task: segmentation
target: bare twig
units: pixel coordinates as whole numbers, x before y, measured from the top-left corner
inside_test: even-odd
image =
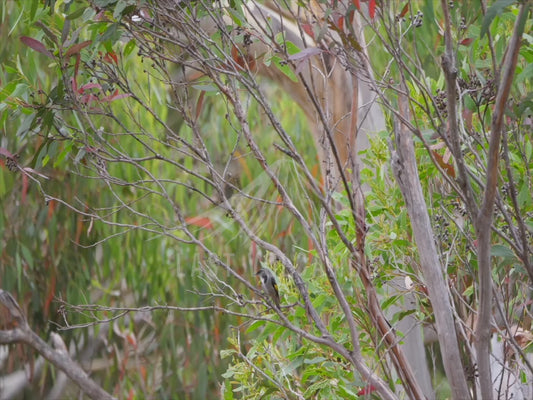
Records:
[[[59,369],[65,373],[86,395],[95,400],[112,400],[114,398],[88,376],[86,372],[76,363],[72,360],[67,352],[63,348],[55,349],[50,346],[31,330],[21,309],[10,293],[0,289],[0,303],[7,309],[15,327],[9,330],[0,331],[0,344],[24,343],[30,346]]]

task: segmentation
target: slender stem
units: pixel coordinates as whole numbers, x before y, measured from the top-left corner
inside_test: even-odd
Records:
[[[503,118],[513,79],[520,48],[520,42],[524,29],[530,3],[526,3],[521,6],[510,42],[503,63],[502,72],[495,103],[491,126],[491,134],[489,144],[487,174],[482,204],[475,222],[478,239],[478,260],[479,300],[480,304],[475,332],[480,391],[482,398],[489,400],[493,398],[493,393],[490,362],[490,346],[492,307],[492,286],[491,245],[491,229],[499,172],[500,146],[503,128]]]

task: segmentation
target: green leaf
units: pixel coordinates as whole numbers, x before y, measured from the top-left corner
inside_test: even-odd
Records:
[[[261,320],[257,320],[250,324],[250,327],[245,331],[248,333],[250,333],[263,326],[266,324],[266,321]]]
[[[358,399],[359,397],[356,393],[350,390],[343,385],[339,385],[338,388],[339,392],[343,397],[345,399]]]
[[[48,163],[50,159],[50,158],[49,154],[46,154],[43,158],[41,162],[43,168],[44,167],[48,164]]]
[[[327,358],[319,356],[311,359],[305,359],[304,362],[306,364],[314,364],[321,363],[328,360],[327,359]]]
[[[504,9],[512,4],[516,2],[516,0],[497,0],[488,10],[484,17],[480,34],[481,39],[488,31],[490,25],[496,16],[502,14]]]
[[[16,133],[16,136],[24,137],[26,133],[30,130],[35,117],[35,114],[30,114],[25,118],[19,126],[19,127]]]
[[[104,8],[108,6],[109,5],[116,3],[116,0],[95,0],[94,3],[94,4],[100,8]]]
[[[34,260],[32,254],[32,253],[25,245],[21,243],[21,245],[20,243],[22,255],[24,259],[28,264],[28,265],[32,270],[34,267]]]
[[[227,379],[231,378],[235,375],[235,371],[231,369],[228,369],[225,373],[221,374],[222,377]]]
[[[229,380],[225,380],[224,385],[224,400],[233,400],[234,398],[234,397],[232,389],[232,385],[230,381]]]
[[[398,295],[395,295],[397,296],[392,296],[386,299],[382,304],[382,309],[385,310],[391,305],[397,302],[400,297],[402,296]]]
[[[271,60],[281,72],[295,82],[298,82],[298,79],[288,64],[278,56],[272,56]]]
[[[517,77],[515,82],[517,83],[517,84],[522,82],[523,81],[531,79],[533,76],[533,63],[531,63],[527,65]]]
[[[66,19],[69,20],[73,20],[78,18],[84,14],[86,10],[86,8],[84,7],[82,7],[77,10],[66,16]]]
[[[518,198],[517,199],[520,207],[529,206],[532,204],[532,198],[528,183],[529,182],[525,181],[522,186],[518,194]]]
[[[107,28],[100,38],[100,42],[105,42],[109,40],[114,42],[115,41],[120,37],[119,27],[119,23],[113,23]]]
[[[82,21],[85,22],[86,22],[93,19],[96,14],[96,12],[93,8],[89,7],[85,9],[82,16]]]
[[[513,251],[509,248],[503,245],[493,245],[491,248],[491,256],[501,257],[502,258],[507,260],[511,259],[515,259],[515,255]]]
[[[53,167],[56,168],[62,164],[62,163],[71,152],[72,151],[73,143],[72,141],[68,141],[64,148],[58,155],[55,161],[54,162]]]
[[[134,39],[131,39],[126,45],[124,48],[124,55],[125,57],[129,56],[134,49],[136,45],[136,43]]]

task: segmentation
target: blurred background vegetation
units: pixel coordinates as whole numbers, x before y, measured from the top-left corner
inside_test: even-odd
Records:
[[[127,227],[105,225],[73,212],[64,204],[44,198],[39,185],[6,166],[6,159],[2,157],[0,172],[0,287],[14,294],[27,313],[30,326],[45,336],[64,322],[57,297],[71,304],[97,303],[111,306],[178,305],[185,307],[209,305],[216,301],[207,294],[205,279],[197,268],[203,256],[196,246],[181,244],[167,237],[135,229],[135,225],[142,222],[133,215],[116,214],[116,223],[124,221]],[[41,124],[43,118],[54,119],[52,125],[66,127],[79,122],[60,114],[61,103],[52,96],[61,90],[61,80],[51,60],[22,43],[19,37],[26,36],[45,41],[50,40],[43,31],[43,25],[59,37],[68,20],[62,12],[53,13],[34,2],[7,1],[1,7],[1,34],[4,39],[0,45],[1,129],[0,146],[17,155],[20,164],[33,168],[50,178],[43,183],[45,193],[55,194],[84,211],[84,202],[104,204],[111,210],[117,202],[97,179],[87,179],[82,160],[84,150],[68,141],[47,140],[45,128]],[[139,365],[144,365],[148,371],[124,374],[127,364],[118,348],[128,347],[125,333],[122,338],[110,331],[107,339],[102,386],[111,388],[117,385],[117,394],[123,394],[140,385],[157,398],[206,399],[218,393],[222,373],[227,369],[228,359],[221,359],[220,350],[228,347],[228,339],[242,322],[238,318],[218,315],[212,312],[176,313],[162,311],[151,314],[149,323],[141,329],[129,320],[116,322],[120,330],[138,335],[137,340],[150,348]],[[222,250],[242,274],[253,277],[262,256],[221,211],[198,199],[189,198],[186,191],[177,188],[174,194],[190,215],[198,215],[198,235],[209,235],[211,245]],[[168,88],[152,75],[155,71],[143,63],[134,47],[125,42],[114,46],[129,80],[145,93],[150,105],[164,121],[173,112],[166,107],[170,100]],[[235,149],[235,133],[227,119],[224,105],[208,94],[198,123],[209,137],[210,154],[219,154],[221,171],[228,155]],[[298,107],[281,88],[267,87],[283,126],[294,135],[295,140],[307,144],[307,156],[317,175],[319,170],[314,144],[307,131],[307,121]],[[262,232],[267,237],[277,236],[289,252],[307,258],[308,242],[284,217],[282,212],[274,208],[255,211],[264,214]],[[237,156],[230,167],[237,185],[263,191],[266,182],[257,164],[248,162],[247,149],[237,145]],[[137,130],[140,123],[144,128],[160,129],[154,118],[132,102],[126,107],[136,120],[123,115],[121,131]],[[250,114],[254,132],[266,148],[271,148],[269,157],[279,157],[271,146],[274,133],[257,107],[252,107]],[[141,207],[158,219],[169,218],[171,212],[165,204],[147,201]],[[63,332],[64,341],[84,349],[86,332],[79,329]],[[89,23],[83,14],[83,31],[94,37],[106,31],[108,24]],[[52,115],[36,115],[29,104],[47,103],[46,96],[57,108]],[[53,380],[54,372],[49,369],[34,382],[33,393],[41,392],[44,382]],[[33,354],[12,353],[11,369],[31,361]],[[175,174],[171,166],[154,161],[149,168],[168,176]],[[115,176],[136,174],[122,165],[109,165],[110,173]],[[192,135],[175,115],[168,119],[184,137]],[[55,9],[75,11],[83,9],[83,4],[58,2]],[[68,315],[69,323],[87,322],[83,315],[73,313]],[[132,139],[124,149],[126,154],[135,154],[138,143]],[[293,166],[279,162],[288,180]],[[104,120],[106,132],[118,129]],[[209,219],[224,221],[215,228],[210,225]],[[105,45],[111,45],[119,36],[110,35]],[[128,198],[128,188],[124,188],[124,197]]]
[[[165,134],[159,119],[166,121],[185,140],[195,140],[192,132],[169,105],[173,99],[157,68],[145,60],[134,42],[121,36],[120,26],[95,19],[94,11],[82,2],[55,1],[55,13],[37,1],[8,1],[1,4],[0,79],[0,147],[16,155],[18,163],[48,177],[34,181],[10,166],[8,158],[0,157],[0,287],[14,294],[27,314],[30,326],[44,337],[67,321],[71,324],[91,322],[92,315],[65,313],[57,298],[71,304],[100,304],[108,306],[178,305],[184,307],[225,304],[226,299],[214,297],[200,265],[208,265],[209,255],[194,245],[181,242],[184,238],[173,229],[173,211],[169,204],[147,195],[140,200],[134,188],[120,185],[111,190],[87,167],[92,160],[87,148],[98,148],[97,140],[84,146],[74,141],[47,138],[50,131],[92,129],[96,138],[100,129],[127,154],[142,158],[145,152],[137,139],[122,137],[121,132],[145,130],[160,140]],[[305,371],[300,378],[309,398],[319,393],[322,398],[356,398],[343,384],[333,386],[332,381],[354,382],[353,374],[339,362],[329,362],[336,357],[317,346],[303,344],[282,327],[207,311],[190,313],[157,311],[145,316],[141,312],[112,322],[99,351],[92,354],[92,368],[102,385],[121,398],[196,399],[215,398],[224,386],[240,382],[238,398],[264,397],[275,390],[264,377],[257,376],[235,349],[254,348],[249,360],[268,366],[281,380],[305,364]],[[367,255],[373,262],[377,287],[394,276],[408,276],[413,280],[421,306],[416,318],[431,323],[432,313],[417,268],[416,255],[400,190],[391,186],[386,133],[380,133],[366,153],[367,167],[360,172],[371,188],[367,198],[368,223]],[[84,128],[85,121],[61,111],[65,108],[65,83],[51,59],[21,41],[21,36],[38,39],[53,48],[64,32],[71,36],[79,28],[80,38],[94,41],[82,54],[82,64],[113,65],[113,56],[128,75],[128,81],[154,115],[127,96],[109,103],[109,108],[122,118],[118,122],[104,116],[92,116],[93,126]],[[143,163],[144,169],[185,183],[173,187],[172,195],[192,219],[188,220],[208,247],[216,249],[242,275],[251,280],[265,256],[222,211],[199,194],[193,195],[186,185],[202,188],[204,194],[212,195],[209,187],[156,158]],[[197,120],[216,165],[230,173],[236,186],[275,202],[277,193],[233,127],[235,122],[216,92],[199,86],[193,101],[204,101]],[[460,206],[456,194],[438,189],[437,181],[443,181],[424,147],[418,142],[417,155],[441,250],[450,274],[456,282],[457,297],[473,302],[475,287],[471,276],[476,267],[471,226],[449,225]],[[316,275],[313,249],[302,229],[287,212],[273,204],[253,205],[240,198],[242,209],[253,213],[261,236],[275,241],[301,269],[318,311],[337,306],[325,277]],[[531,133],[533,37],[527,35],[507,123],[518,128],[511,144],[520,202],[524,215],[533,212],[531,169],[533,154]],[[486,134],[488,95],[482,91],[492,77],[483,74],[490,66],[487,47],[467,39],[480,36],[481,22],[467,2],[457,2],[456,24],[465,24],[458,48],[462,80],[480,92],[466,100],[465,122],[482,136]],[[318,180],[320,173],[316,150],[304,114],[282,89],[264,82],[273,110],[300,150]],[[293,193],[308,193],[295,165],[273,146],[276,135],[262,110],[249,100],[249,123],[269,161]],[[426,23],[417,30],[406,30],[406,44],[417,47],[425,68],[420,79],[429,81],[436,97],[444,82],[436,59],[443,46],[435,23]],[[503,244],[495,250],[500,261],[494,275],[497,279],[516,278],[509,286],[517,303],[528,300],[519,278],[525,274],[511,247]],[[365,304],[364,294],[355,291],[342,244],[333,232],[328,238],[340,281],[352,304]],[[369,359],[379,344],[364,308],[355,309]],[[81,351],[101,326],[61,331],[65,342]],[[110,176],[130,181],[144,178],[134,165],[111,163],[105,166]],[[124,207],[115,212],[121,201],[137,203],[135,209],[169,225],[166,233],[149,232],[149,221]],[[52,386],[56,372],[45,368],[26,391],[27,398]],[[83,214],[89,204],[105,205],[114,224],[102,224]],[[340,311],[332,308],[328,324],[341,342],[349,340]],[[15,370],[32,361],[34,355],[21,347],[10,354],[9,370]],[[291,282],[280,274],[280,288],[287,304],[298,300]],[[312,221],[318,214],[316,199],[295,196]],[[440,19],[433,2],[419,2],[426,22]],[[424,134],[431,138],[432,115],[422,111],[416,116]],[[374,64],[378,74],[391,73],[391,80],[398,76],[395,64],[389,69],[385,57]],[[514,14],[511,10],[495,18],[500,26],[512,26]],[[353,234],[350,215],[340,210],[336,218]],[[502,58],[507,35],[496,36],[497,60]],[[88,68],[80,70],[78,86],[92,83]],[[238,282],[217,272],[236,292],[247,290]],[[190,158],[182,158],[177,151],[175,159],[193,169],[197,167]],[[103,90],[112,97],[117,89],[110,81]],[[413,85],[413,97],[424,104],[424,97]],[[271,338],[284,346],[272,352]],[[503,230],[507,222],[500,216],[495,223]],[[295,314],[292,321],[305,320],[305,315]],[[384,309],[396,299],[384,299]],[[472,165],[479,161],[472,152]],[[509,304],[509,315],[517,311]],[[391,323],[404,316],[397,313]],[[507,174],[502,168],[504,187]],[[64,199],[65,204],[47,197]]]

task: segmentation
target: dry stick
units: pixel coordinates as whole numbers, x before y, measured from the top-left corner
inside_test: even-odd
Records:
[[[444,34],[445,40],[445,52],[442,58],[442,66],[446,82],[446,92],[448,121],[446,136],[451,145],[450,148],[457,166],[458,176],[458,182],[463,194],[468,213],[474,219],[478,211],[478,207],[475,200],[473,191],[469,177],[469,172],[463,158],[461,150],[461,140],[459,136],[459,132],[457,110],[457,72],[454,43],[451,31],[451,25],[452,25],[449,7],[447,0],[441,0],[445,22]]]
[[[406,203],[412,226],[413,232],[420,256],[420,264],[428,287],[430,299],[434,311],[440,347],[446,348],[443,358],[444,369],[449,380],[454,399],[461,399],[470,398],[469,392],[461,360],[461,356],[458,344],[451,304],[442,268],[431,232],[431,224],[418,173],[412,136],[408,126],[401,122],[397,121],[395,126],[396,150],[392,155],[393,171]],[[401,91],[398,98],[399,106],[399,113],[405,121],[409,120],[409,108],[408,99]],[[403,90],[407,92],[405,86]]]
[[[359,346],[357,332],[350,309],[334,275],[327,263],[328,258],[324,253],[320,256],[326,267],[326,272],[349,324],[350,331],[352,338],[353,350],[346,355],[346,348],[334,340],[310,302],[305,285],[292,266],[289,268],[290,262],[283,253],[276,252],[277,248],[271,244],[261,240],[234,216],[250,238],[264,248],[277,254],[286,268],[292,276],[302,295],[306,304],[306,309],[313,319],[322,334],[325,344],[346,357],[369,383],[375,387],[383,399],[395,399],[396,397],[388,387],[385,381],[375,374],[364,362]],[[284,188],[268,166],[260,150],[252,139],[247,120],[241,105],[230,91],[226,91],[226,95],[234,107],[235,113],[241,122],[247,141],[257,160],[268,175],[282,197],[286,207],[292,210],[293,214],[297,216],[301,223],[305,226],[305,220],[297,212]],[[320,251],[321,246],[316,242],[316,248]],[[284,318],[280,312],[280,317]]]
[[[480,305],[477,325],[475,330],[477,362],[478,366],[480,394],[483,399],[491,400],[493,396],[492,382],[490,364],[490,347],[492,304],[492,273],[490,252],[491,246],[491,229],[494,204],[497,191],[500,144],[502,135],[504,113],[509,95],[517,62],[521,39],[531,1],[521,5],[513,33],[504,58],[502,71],[493,113],[488,157],[487,176],[482,205],[475,221],[475,225],[478,237],[478,272]]]
[[[41,339],[37,334],[33,332],[29,326],[21,308],[9,292],[0,289],[0,302],[9,312],[13,329],[0,331],[0,344],[25,343],[31,347],[62,371],[89,397],[96,400],[111,400],[115,398],[113,397],[87,375],[87,374],[78,364],[73,361],[65,350],[58,350],[53,348]]]

